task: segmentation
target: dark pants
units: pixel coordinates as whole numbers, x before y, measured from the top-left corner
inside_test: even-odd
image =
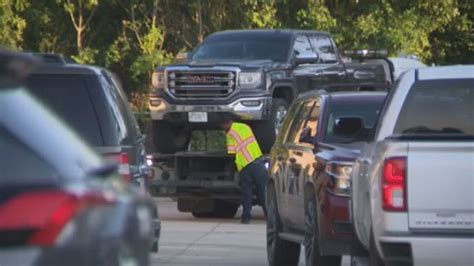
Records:
[[[266,184],[268,177],[267,169],[265,168],[263,160],[256,160],[250,164],[245,167],[239,174],[240,178],[240,184],[242,191],[242,204],[243,208],[242,219],[245,220],[251,220],[251,213],[253,197],[253,187],[255,186],[257,195],[257,199],[258,203],[262,207],[266,216],[265,193]]]

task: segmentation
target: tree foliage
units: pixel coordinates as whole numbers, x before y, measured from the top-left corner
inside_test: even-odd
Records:
[[[108,67],[120,76],[128,93],[137,92],[145,93],[149,87],[150,74],[154,67],[169,63],[177,53],[191,50],[208,35],[216,31],[246,28],[299,28],[326,31],[332,34],[340,48],[385,48],[393,55],[412,54],[421,58],[427,63],[445,64],[474,63],[473,17],[474,11],[470,0],[445,0],[441,1],[423,0],[257,0],[68,0],[0,0],[0,45],[12,49],[39,52],[53,52],[68,55],[81,63],[92,63]]]
[[[0,0],[0,44],[8,48],[13,49],[20,49],[22,41],[22,35],[25,28],[27,24],[25,18],[19,15],[19,13],[27,8],[29,4],[26,0]]]

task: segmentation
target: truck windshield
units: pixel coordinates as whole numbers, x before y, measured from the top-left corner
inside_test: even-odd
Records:
[[[373,128],[375,124],[383,105],[385,94],[381,94],[376,96],[361,98],[349,97],[338,100],[337,98],[332,100],[329,104],[328,108],[329,112],[327,118],[327,122],[324,132],[323,142],[328,143],[349,143],[369,140],[373,134]],[[344,117],[361,117],[364,122],[364,129],[352,136],[342,136],[335,133],[333,127],[337,119]]]
[[[458,80],[439,80],[419,81],[414,84],[410,90],[403,105],[394,130],[394,134],[405,135],[465,135],[474,136],[474,79],[462,79]]]
[[[232,35],[227,34],[224,36],[211,36],[202,43],[192,55],[191,60],[270,60],[276,62],[286,62],[289,54],[290,39],[287,35],[273,34],[265,34],[261,36],[255,34],[249,35],[236,34]]]

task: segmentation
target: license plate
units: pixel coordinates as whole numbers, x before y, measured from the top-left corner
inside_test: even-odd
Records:
[[[190,122],[206,122],[208,121],[207,112],[189,112],[189,117],[188,117]]]

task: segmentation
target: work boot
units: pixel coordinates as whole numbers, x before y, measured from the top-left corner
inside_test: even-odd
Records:
[[[243,224],[249,224],[250,223],[250,219],[242,219],[241,222]]]

